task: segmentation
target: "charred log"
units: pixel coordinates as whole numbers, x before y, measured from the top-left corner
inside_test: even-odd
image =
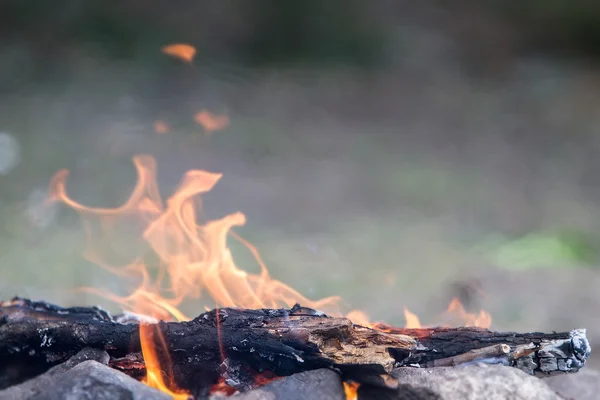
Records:
[[[521,369],[529,373],[575,372],[584,365],[591,351],[583,329],[562,333],[500,333],[478,328],[449,328],[403,329],[384,327],[380,330],[353,324],[349,319],[330,317],[311,309],[296,306],[291,309],[271,309],[245,310],[226,308],[206,312],[190,322],[160,322],[150,325],[164,340],[167,348],[157,347],[161,361],[178,386],[200,393],[221,378],[229,385],[241,389],[252,386],[247,378],[268,371],[278,376],[322,368],[332,368],[339,371],[344,379],[394,387],[395,381],[389,374],[393,368],[409,366],[422,368],[480,362],[497,363]],[[38,366],[33,373],[26,368],[32,365],[49,367],[63,362],[85,347],[104,349],[111,357],[109,365],[139,379],[145,374],[144,360],[141,355],[139,319],[123,316],[114,317],[97,307],[63,308],[45,303],[13,298],[10,302],[0,302],[0,356],[6,369],[13,368],[12,381],[0,382],[1,386],[17,383],[40,371]],[[5,371],[0,371],[0,376],[7,376]]]

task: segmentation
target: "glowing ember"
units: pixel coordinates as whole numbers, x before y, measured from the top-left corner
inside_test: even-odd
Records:
[[[219,378],[219,381],[211,386],[210,391],[212,393],[221,393],[227,396],[231,396],[237,392],[237,390],[230,386],[226,384],[223,378]]]
[[[229,124],[229,118],[225,115],[216,115],[209,112],[205,110],[202,110],[194,115],[194,119],[197,123],[203,127],[205,131],[209,134],[215,131],[223,129]]]
[[[166,122],[162,121],[159,120],[154,123],[154,129],[157,134],[165,134],[169,132],[170,130],[168,125]]]
[[[188,44],[179,43],[177,44],[173,44],[162,47],[161,51],[165,54],[173,57],[178,58],[186,62],[191,63],[196,54],[196,51],[195,47]]]

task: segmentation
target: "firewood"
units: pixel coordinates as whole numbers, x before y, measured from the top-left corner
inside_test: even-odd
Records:
[[[297,305],[291,309],[261,309],[255,310],[224,308],[204,313],[189,322],[159,322],[152,325],[163,337],[167,348],[157,347],[160,359],[179,387],[197,392],[224,378],[229,385],[240,388],[253,385],[246,377],[267,371],[279,376],[321,368],[331,368],[339,371],[344,379],[394,387],[394,381],[388,374],[395,368],[448,366],[478,362],[496,363],[518,368],[532,374],[574,372],[583,367],[591,352],[584,329],[561,333],[506,333],[471,327],[407,329],[388,327],[374,329],[358,325],[345,318],[330,317],[317,311]],[[45,303],[16,298],[10,301],[0,302],[0,356],[4,368],[13,368],[13,382],[0,382],[0,386],[21,381],[40,371],[40,366],[48,368],[64,361],[85,347],[105,349],[111,357],[110,365],[136,378],[144,376],[145,368],[140,346],[139,329],[140,319],[123,316],[113,316],[98,307],[80,307],[64,308]],[[34,373],[26,367],[36,365]],[[23,374],[14,374],[20,367]]]

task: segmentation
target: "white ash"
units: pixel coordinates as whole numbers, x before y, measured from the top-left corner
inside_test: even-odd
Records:
[[[142,323],[146,323],[155,324],[159,322],[159,320],[155,318],[146,315],[134,313],[129,311],[124,311],[122,315],[116,316],[115,321],[122,324]]]

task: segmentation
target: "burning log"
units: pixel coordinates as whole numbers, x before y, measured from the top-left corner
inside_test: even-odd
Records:
[[[298,372],[322,368],[332,368],[340,372],[344,379],[392,387],[396,384],[389,374],[397,367],[418,367],[425,368],[482,362],[500,364],[518,368],[532,374],[545,374],[578,371],[591,353],[584,329],[561,333],[500,333],[478,328],[439,328],[405,329],[389,327],[369,328],[354,324],[349,319],[330,317],[312,309],[296,306],[291,309],[264,309],[252,310],[225,308],[207,312],[188,322],[159,322],[148,326],[155,328],[155,342],[161,364],[171,366],[169,372],[179,388],[185,388],[198,395],[220,380],[241,391],[255,385],[247,380],[267,371],[276,376],[285,376]],[[140,324],[147,323],[126,315],[113,317],[98,307],[82,307],[64,308],[45,303],[16,298],[11,301],[0,303],[0,359],[4,360],[0,376],[9,376],[6,371],[12,370],[12,382],[0,382],[0,387],[16,383],[66,360],[85,347],[107,350],[111,358],[109,365],[139,379],[146,373],[140,345]]]

